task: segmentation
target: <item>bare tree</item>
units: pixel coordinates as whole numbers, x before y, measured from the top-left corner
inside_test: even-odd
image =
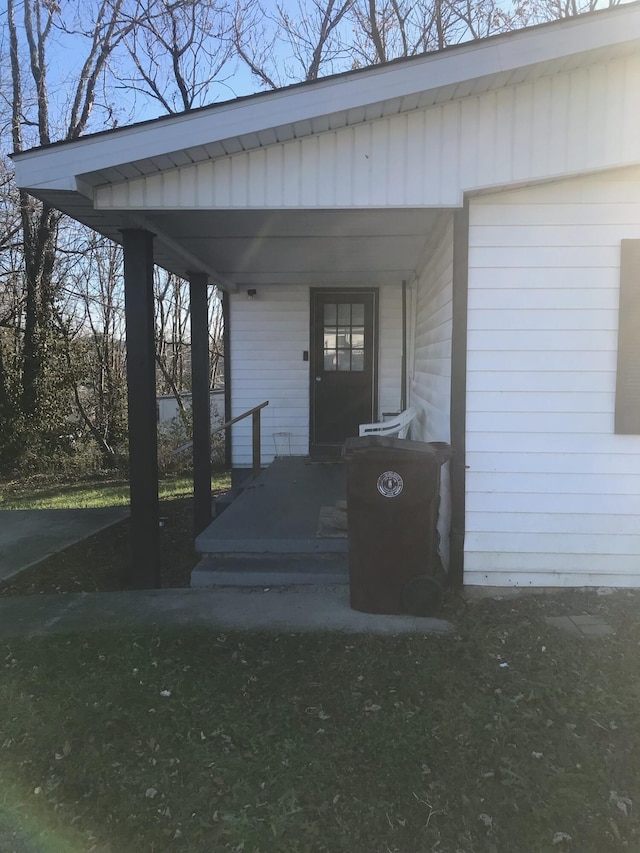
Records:
[[[279,2],[273,12],[259,3],[248,5],[238,4],[235,17],[234,40],[236,51],[263,87],[276,88],[293,82],[315,80],[321,76],[341,70],[348,64],[351,51],[347,16],[355,0],[298,0],[297,7],[291,11]]]
[[[190,303],[188,283],[172,274],[157,269],[155,279],[156,330],[155,335],[156,346],[155,357],[159,374],[158,387],[162,393],[171,393],[176,401],[180,417],[186,430],[190,427],[182,393],[190,388],[190,359],[191,351],[189,333]]]
[[[222,72],[227,69],[233,54],[232,28],[233,18],[224,0],[154,0],[147,2],[137,1],[130,18],[135,25],[130,27],[124,40],[133,68],[133,73],[122,78],[122,84],[131,90],[158,102],[166,114],[189,110],[212,100],[213,88],[223,83]]]
[[[75,413],[100,452],[103,467],[113,467],[126,438],[126,373],[122,250],[119,246],[93,233],[87,243],[85,233],[78,233],[76,246],[65,247],[69,260],[61,288],[64,298],[59,300],[56,312],[57,330],[62,340],[68,382],[72,390]]]
[[[72,27],[62,17],[61,8],[52,0],[21,0],[22,18],[17,20],[18,3],[8,0],[7,5],[11,82],[12,87],[10,124],[13,149],[18,152],[33,145],[47,145],[58,139],[75,139],[86,130],[96,103],[96,95],[110,56],[132,24],[123,22],[121,13],[124,0],[99,0],[89,9],[82,5],[88,25],[82,26],[79,17],[75,16]],[[37,434],[41,426],[50,354],[48,347],[54,324],[56,294],[54,273],[61,216],[48,205],[39,202],[21,190],[18,196],[24,258],[23,280],[24,300],[21,364],[21,409],[26,423]],[[54,38],[61,39],[66,36],[71,40],[75,52],[83,51],[84,55],[71,86],[66,89],[69,94],[64,120],[58,109],[54,122],[51,117],[50,70],[48,50]]]

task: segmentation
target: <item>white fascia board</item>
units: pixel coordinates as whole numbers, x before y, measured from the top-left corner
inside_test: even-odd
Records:
[[[535,27],[461,45],[423,56],[245,98],[204,109],[90,136],[71,142],[14,154],[18,187],[29,189],[57,187],[84,189],[75,185],[75,177],[111,167],[262,131],[418,93],[433,91],[460,83],[584,53],[640,41],[640,3],[632,3],[602,12],[569,18],[553,24]]]

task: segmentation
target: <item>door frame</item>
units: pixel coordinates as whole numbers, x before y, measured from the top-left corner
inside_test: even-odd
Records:
[[[367,294],[373,296],[372,387],[372,406],[371,421],[375,420],[378,407],[379,361],[379,288],[366,286],[340,287],[335,287],[311,287],[309,295],[309,313],[310,319],[309,348],[309,454],[316,454],[336,452],[342,445],[315,444],[315,397],[314,393],[317,355],[314,344],[315,302],[315,294],[329,295],[334,293],[343,296],[349,294]]]

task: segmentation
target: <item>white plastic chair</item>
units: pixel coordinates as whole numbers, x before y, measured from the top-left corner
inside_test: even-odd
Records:
[[[359,427],[359,436],[373,435],[386,436],[395,436],[399,438],[406,438],[411,423],[417,414],[416,410],[411,406],[402,412],[386,421],[367,424],[361,424]]]

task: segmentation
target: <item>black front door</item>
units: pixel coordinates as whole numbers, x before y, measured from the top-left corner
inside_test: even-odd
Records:
[[[357,436],[359,424],[374,421],[376,400],[377,290],[311,290],[311,417],[310,444],[312,452],[322,452],[341,447],[347,437]]]

